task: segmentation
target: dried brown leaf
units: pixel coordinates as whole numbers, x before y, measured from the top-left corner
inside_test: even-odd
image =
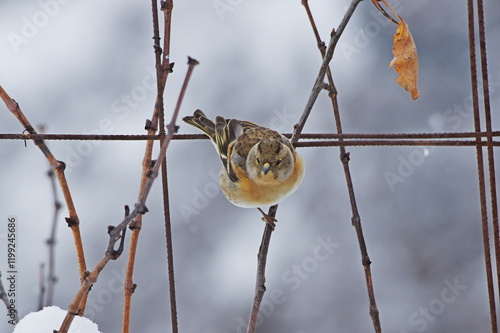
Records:
[[[417,85],[418,81],[418,56],[416,47],[408,26],[402,18],[398,16],[400,21],[396,33],[393,37],[394,41],[393,48],[394,59],[390,63],[389,67],[394,66],[395,71],[400,75],[396,79],[396,81],[400,86],[409,91],[413,100],[417,99],[420,96]]]

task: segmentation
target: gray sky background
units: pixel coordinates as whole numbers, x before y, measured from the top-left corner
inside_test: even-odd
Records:
[[[370,258],[377,302],[384,332],[486,332],[490,328],[480,218],[475,151],[474,147],[352,147],[350,167]],[[19,104],[33,125],[45,125],[48,133],[71,133],[144,134],[144,121],[151,116],[154,100],[154,62],[150,3],[146,1],[41,1],[0,1],[0,84]],[[170,60],[176,63],[166,87],[166,109],[171,115],[187,68],[187,55],[199,60],[180,112],[183,117],[198,107],[212,117],[219,115],[257,122],[284,132],[291,132],[305,105],[322,61],[301,1],[175,1]],[[395,26],[386,22],[369,1],[361,2],[339,43],[331,65],[338,90],[344,133],[396,133],[473,131],[472,122],[466,1],[394,1],[393,6],[409,25],[419,52],[421,97],[415,102],[394,80],[397,74],[389,67]],[[279,205],[277,230],[272,235],[267,268],[267,289],[259,332],[334,332],[363,333],[372,331],[364,275],[337,148],[300,148],[307,167],[305,179],[296,193]],[[229,203],[218,189],[217,178],[221,163],[209,141],[175,141],[169,147],[168,158],[179,324],[181,332],[243,332],[241,323],[247,320],[254,292],[256,256],[264,226],[256,209],[241,209]],[[67,175],[79,217],[88,266],[91,270],[103,254],[108,242],[106,227],[122,220],[124,204],[133,205],[137,198],[144,142],[105,142],[49,141],[53,154],[68,165]],[[36,308],[39,264],[47,261],[47,240],[53,208],[47,161],[32,142],[2,141],[0,151],[0,233],[10,215],[18,216],[19,302],[21,317]],[[134,282],[138,284],[132,304],[132,332],[168,332],[170,312],[160,186],[154,185],[140,237]],[[106,267],[91,293],[86,315],[98,324],[102,332],[120,331],[122,299],[121,286],[126,255]],[[66,308],[78,289],[78,274],[72,236],[64,221],[65,209],[58,224],[56,305]],[[500,80],[498,56],[500,49],[500,4],[485,2],[493,124],[498,122]],[[331,29],[337,27],[350,1],[309,1],[323,40],[328,41]],[[321,93],[303,132],[335,132],[331,107],[326,93]],[[21,133],[23,128],[2,103],[0,107],[0,133]],[[195,133],[195,129],[181,123],[180,133]],[[5,320],[0,321],[0,333],[12,330]],[[228,5],[226,12],[215,9],[221,3]],[[387,181],[388,174],[399,176],[398,181]]]

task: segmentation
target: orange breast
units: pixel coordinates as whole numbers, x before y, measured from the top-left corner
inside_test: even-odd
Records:
[[[223,188],[225,194],[228,199],[236,205],[243,207],[251,207],[268,206],[273,205],[279,202],[295,191],[302,180],[304,173],[304,164],[302,158],[296,154],[296,160],[294,166],[294,171],[291,176],[285,182],[277,182],[270,176],[269,182],[264,181],[257,184],[252,180],[247,177],[245,172],[241,170],[234,170],[240,181],[234,185],[237,185],[226,189]]]

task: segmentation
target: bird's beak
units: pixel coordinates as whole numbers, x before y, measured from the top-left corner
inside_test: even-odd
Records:
[[[263,170],[264,175],[267,175],[270,170],[270,164],[268,163],[264,163],[262,167],[262,172]]]

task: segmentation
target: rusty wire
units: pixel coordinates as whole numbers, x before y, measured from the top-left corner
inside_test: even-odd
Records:
[[[478,142],[476,149],[481,216],[484,254],[490,315],[491,331],[494,333],[498,332],[496,309],[495,290],[493,280],[493,272],[491,259],[490,238],[486,192],[486,185],[483,153],[482,142],[478,136],[475,141]],[[484,87],[482,98],[484,102],[484,117],[486,125],[487,141],[488,169],[490,189],[490,194],[492,202],[491,211],[492,209],[493,228],[498,227],[498,219],[496,207],[496,199],[495,172],[493,162],[493,149],[491,117],[489,101],[489,97],[486,60],[486,42],[484,36],[485,32],[482,0],[477,0],[476,3],[478,15],[477,20],[480,39],[480,54],[481,60],[482,82]],[[475,37],[476,39],[475,24],[474,4],[473,0],[467,0],[468,22],[471,86],[473,101],[474,127],[476,132],[481,132],[481,112],[479,104],[479,89],[477,69],[476,48]],[[494,238],[495,248],[498,249],[498,237]],[[498,256],[500,255],[497,250],[496,255],[498,264]],[[498,236],[498,231],[494,231],[494,235]]]
[[[493,141],[493,137],[500,137],[500,131],[479,131],[475,132],[427,133],[374,134],[354,134],[344,133],[340,134],[330,133],[309,133],[301,134],[301,140],[297,143],[297,147],[306,147],[337,146],[341,145],[350,146],[430,146],[496,146],[500,145],[500,141]],[[160,140],[163,135],[137,135],[131,134],[127,135],[105,134],[0,134],[0,140],[57,140],[80,141],[133,141]],[[209,139],[205,134],[175,134],[172,140],[204,140]],[[293,135],[288,133],[284,135],[289,138]],[[456,140],[442,140],[444,139],[458,139]],[[352,139],[347,142],[346,139]],[[484,138],[488,140],[480,140]]]

